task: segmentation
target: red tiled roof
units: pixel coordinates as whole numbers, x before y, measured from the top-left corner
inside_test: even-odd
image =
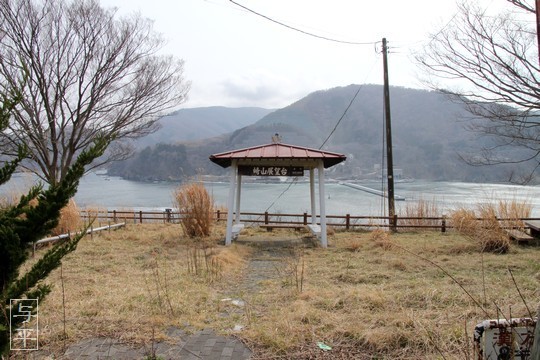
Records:
[[[322,158],[325,169],[346,160],[346,156],[342,154],[314,149],[298,146],[278,143],[269,144],[214,154],[209,157],[211,161],[225,168],[230,166],[233,160],[246,160],[246,162],[253,161],[262,161],[269,160],[277,162],[293,161],[318,160]]]

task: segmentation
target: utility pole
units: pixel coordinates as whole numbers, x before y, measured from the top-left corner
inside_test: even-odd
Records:
[[[388,51],[386,38],[382,38],[383,63],[384,71],[384,94],[385,114],[386,142],[387,164],[387,174],[388,196],[388,208],[390,229],[396,232],[395,215],[394,188],[393,165],[392,141],[391,124],[391,117],[388,72],[388,64],[387,55]]]

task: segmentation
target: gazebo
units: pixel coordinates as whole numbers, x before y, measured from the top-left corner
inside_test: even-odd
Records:
[[[343,154],[281,143],[277,134],[273,138],[273,143],[210,155],[210,160],[224,168],[231,167],[230,176],[230,183],[228,199],[228,207],[227,228],[225,244],[230,245],[233,238],[237,236],[243,226],[240,222],[240,207],[242,176],[304,176],[304,170],[309,170],[310,178],[311,213],[311,224],[307,226],[319,238],[322,247],[327,247],[327,240],[324,183],[325,182],[324,169],[335,165],[347,159]],[[317,224],[315,193],[315,169],[317,169],[318,176],[319,202],[319,211],[320,225]],[[235,216],[233,225],[233,212]]]

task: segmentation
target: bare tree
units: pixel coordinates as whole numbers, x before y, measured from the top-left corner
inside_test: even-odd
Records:
[[[511,6],[494,16],[478,6],[476,2],[466,0],[459,3],[458,11],[453,20],[432,36],[421,53],[416,56],[422,68],[429,74],[433,76],[429,83],[432,88],[443,92],[464,104],[472,116],[467,128],[493,140],[492,145],[482,148],[479,155],[463,157],[472,165],[485,165],[507,163],[526,163],[530,171],[527,179],[534,175],[540,164],[540,92],[538,52],[535,24],[535,7],[522,0],[506,0]],[[444,79],[449,86],[433,81],[439,79]]]
[[[89,147],[97,137],[112,136],[117,140],[109,148],[107,153],[87,169],[89,170],[113,160],[125,159],[133,151],[127,144],[130,139],[143,136],[156,130],[159,117],[186,100],[189,86],[183,77],[183,61],[158,54],[163,44],[162,38],[152,30],[152,22],[137,15],[119,18],[115,9],[105,9],[95,0],[0,0],[0,90],[17,89],[22,95],[22,100],[13,110],[9,129],[0,135],[1,150],[4,155],[15,155],[20,144],[27,144],[31,160],[23,165],[51,184],[58,183],[66,174],[70,165],[81,151]]]

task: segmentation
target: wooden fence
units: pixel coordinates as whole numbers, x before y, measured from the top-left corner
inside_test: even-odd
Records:
[[[355,216],[347,214],[345,215],[327,215],[327,225],[337,229],[352,230],[364,228],[391,227],[397,229],[430,229],[445,232],[453,227],[446,217],[408,217],[396,216],[392,218],[383,216]],[[165,211],[132,211],[104,210],[100,211],[92,210],[81,210],[81,216],[86,219],[95,218],[98,223],[106,222],[147,223],[179,223],[181,218],[189,216],[189,214],[166,209]],[[307,213],[299,214],[240,212],[240,222],[253,226],[275,224],[307,225],[311,223],[311,216]],[[227,221],[227,211],[217,210],[214,213],[214,221]],[[502,222],[520,220],[526,221],[531,220],[540,220],[540,218],[529,218],[525,219],[498,219]]]

